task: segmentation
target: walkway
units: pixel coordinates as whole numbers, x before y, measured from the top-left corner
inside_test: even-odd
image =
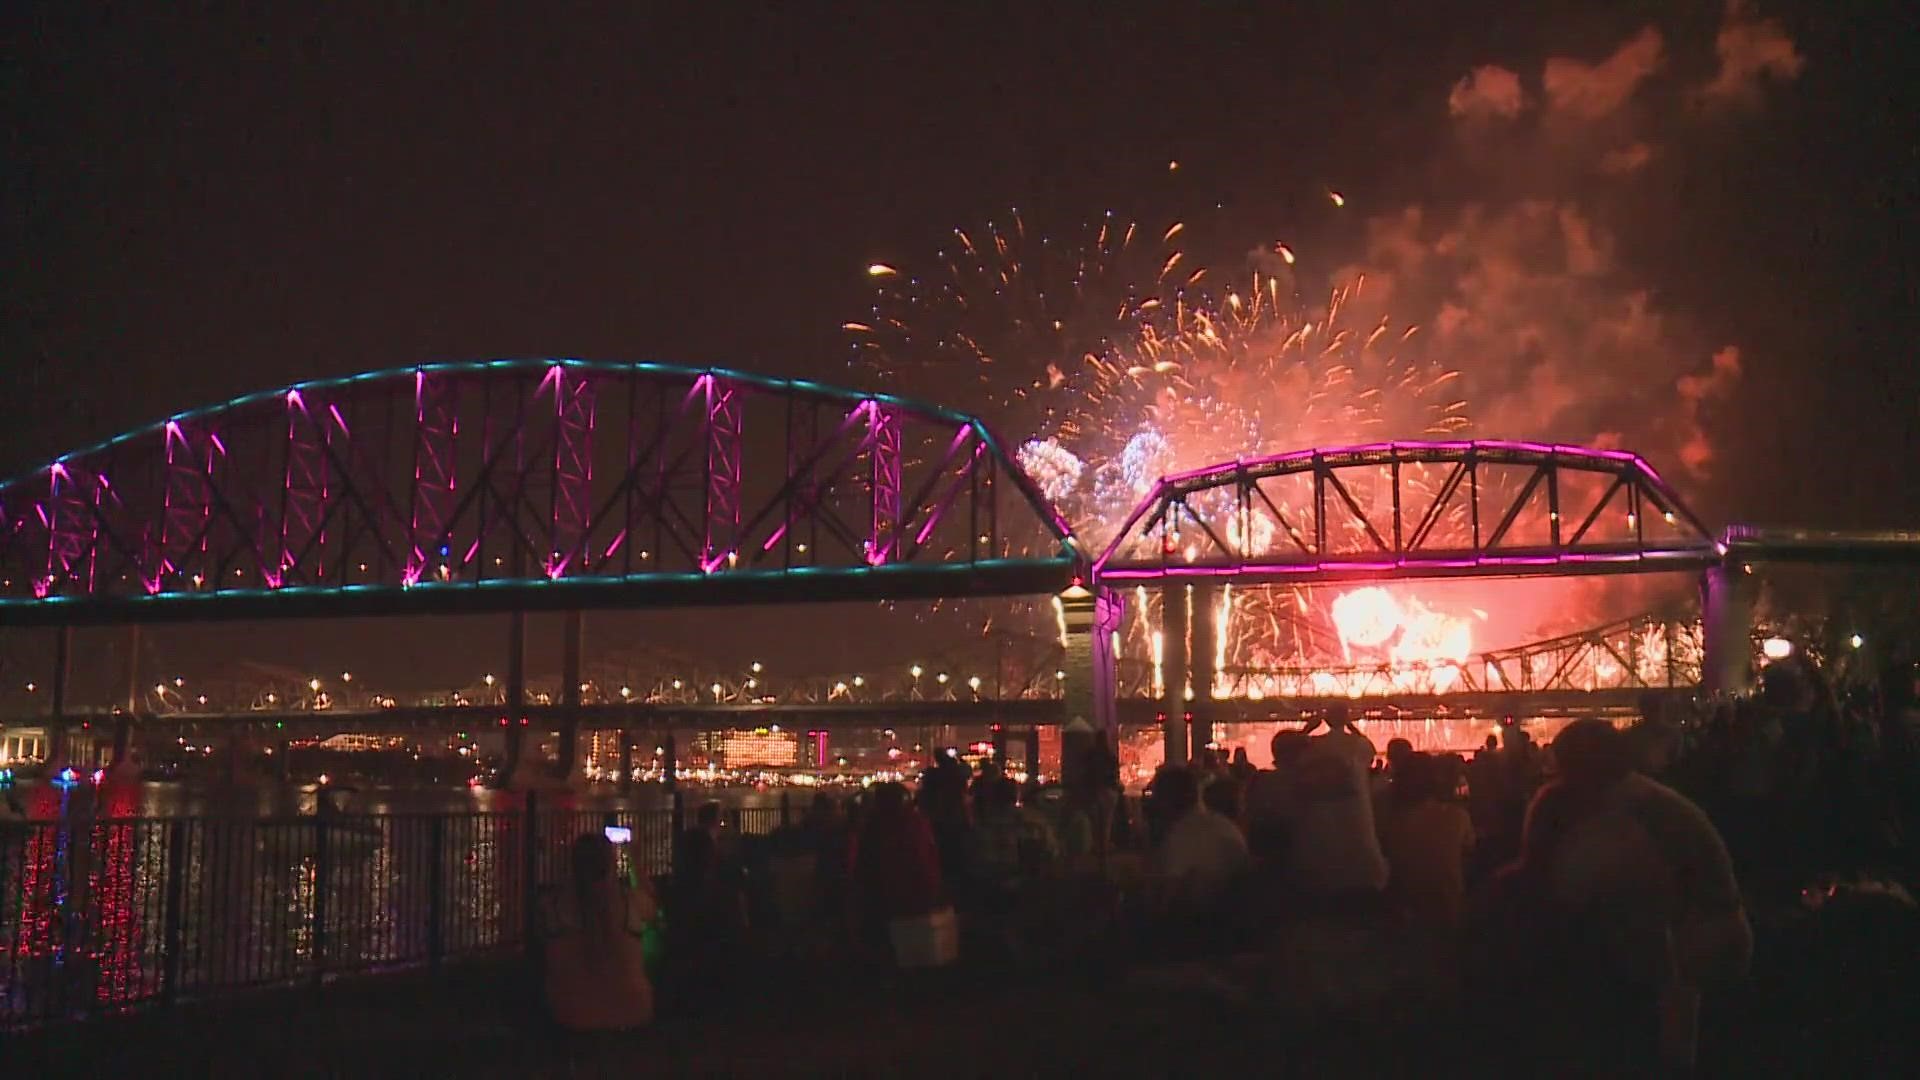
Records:
[[[1216,1070],[1253,1067],[1264,1073],[1500,1074],[1481,1050],[1502,1034],[1501,1017],[1407,1005],[1310,1025],[1275,1019],[1276,1009],[1192,989],[1178,994],[1151,986],[1168,980],[1137,971],[1098,980],[1030,977],[981,970],[837,980],[818,972],[769,973],[722,1016],[668,1018],[650,1033],[561,1048],[515,1015],[524,998],[511,965],[495,963],[382,979],[129,1017],[18,1038],[6,1055],[29,1075],[353,1076],[906,1075],[1174,1075],[1234,1075]],[[1709,1012],[1702,1044],[1702,1075],[1913,1075],[1920,1064],[1902,991],[1920,971],[1920,926],[1910,917],[1853,929],[1798,927],[1764,932],[1753,983]]]

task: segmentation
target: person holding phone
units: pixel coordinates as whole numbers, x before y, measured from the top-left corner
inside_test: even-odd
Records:
[[[583,834],[573,845],[572,860],[577,926],[549,941],[545,950],[545,993],[551,1015],[560,1026],[576,1031],[626,1030],[647,1026],[654,1017],[654,997],[640,934],[644,920],[636,924],[633,900],[640,894],[623,887],[616,875],[615,825],[601,834]]]

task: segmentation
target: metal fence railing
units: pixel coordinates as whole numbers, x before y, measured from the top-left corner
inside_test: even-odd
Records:
[[[676,812],[665,810],[586,811],[538,808],[532,798],[526,811],[448,814],[321,815],[288,819],[152,818],[0,823],[0,1031],[140,1005],[318,980],[337,975],[420,965],[522,945],[537,917],[541,889],[567,881],[574,837],[612,822],[632,829],[632,843],[621,849],[621,870],[652,878],[670,874]],[[781,824],[779,807],[731,812],[728,822],[743,835],[763,835]]]

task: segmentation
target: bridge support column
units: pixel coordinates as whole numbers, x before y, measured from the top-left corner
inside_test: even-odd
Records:
[[[662,748],[661,763],[661,782],[665,791],[672,793],[677,792],[677,746],[673,731],[669,728],[663,736],[660,744]]]
[[[1090,591],[1078,582],[1059,596],[1066,633],[1062,669],[1065,673],[1061,760],[1062,780],[1078,782],[1078,761],[1088,748],[1093,732],[1105,733],[1110,743],[1117,742],[1116,680],[1113,638],[1119,627],[1123,607],[1116,594],[1104,589]],[[1037,737],[1029,741],[1037,747]]]
[[[132,757],[132,737],[135,718],[139,710],[141,681],[140,670],[141,629],[138,623],[128,627],[125,697],[122,714],[115,720],[109,769],[114,773],[133,772],[136,767]]]
[[[1162,704],[1165,763],[1170,766],[1183,764],[1191,756],[1188,741],[1189,703],[1186,694],[1188,686],[1189,628],[1189,588],[1184,582],[1176,581],[1162,586],[1162,670],[1164,683]]]
[[[618,781],[618,790],[624,794],[630,792],[632,784],[632,732],[625,726],[617,731],[618,745],[617,755]]]
[[[504,762],[501,774],[504,784],[511,788],[519,776],[527,726],[525,703],[525,612],[515,611],[509,615],[508,640],[508,661],[505,700]]]
[[[1190,674],[1193,696],[1188,705],[1189,723],[1189,758],[1197,760],[1213,739],[1213,689],[1217,650],[1216,624],[1217,608],[1221,598],[1220,588],[1212,583],[1195,583],[1190,594]]]
[[[579,719],[582,696],[581,670],[581,654],[583,630],[583,617],[580,611],[566,611],[564,618],[562,649],[562,710],[554,776],[563,783],[570,783],[574,778],[578,748]]]
[[[62,626],[56,632],[54,662],[51,683],[51,711],[47,727],[48,743],[44,757],[50,776],[69,764],[68,727],[68,697],[71,672],[71,658],[74,630],[72,626]]]
[[[1702,690],[1711,695],[1737,695],[1750,692],[1753,682],[1751,649],[1755,602],[1758,590],[1757,580],[1739,564],[1713,567],[1703,573],[1701,581],[1701,603],[1703,639]]]
[[[132,726],[133,720],[130,714],[123,713],[114,718],[111,752],[108,765],[113,769],[117,770],[130,765]]]

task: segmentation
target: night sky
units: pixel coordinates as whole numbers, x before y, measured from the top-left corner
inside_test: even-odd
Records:
[[[654,359],[853,381],[839,324],[864,309],[868,261],[912,263],[952,228],[1016,205],[1063,213],[1184,211],[1218,202],[1259,242],[1283,231],[1320,240],[1322,274],[1356,257],[1365,229],[1325,224],[1324,191],[1342,190],[1356,216],[1418,204],[1435,214],[1545,180],[1539,156],[1489,153],[1449,123],[1448,89],[1479,64],[1503,64],[1533,84],[1549,55],[1600,61],[1645,25],[1658,26],[1667,54],[1649,89],[1675,101],[1712,74],[1721,3],[1493,4],[1443,0],[1426,4],[1267,5],[1218,10],[1162,5],[970,5],[942,15],[913,5],[631,5],[559,19],[533,8],[502,17],[489,4],[375,21],[281,4],[256,21],[66,4],[10,4],[5,15],[5,349],[0,369],[0,473],[23,473],[59,453],[183,409],[299,379],[453,358],[541,354]],[[1633,121],[1658,134],[1652,172],[1625,194],[1594,194],[1616,239],[1618,268],[1708,346],[1738,345],[1745,373],[1703,420],[1716,452],[1712,478],[1687,487],[1707,517],[1849,526],[1920,524],[1919,244],[1914,96],[1902,67],[1920,43],[1910,5],[1769,0],[1754,12],[1779,21],[1805,61],[1797,78],[1766,83],[1757,102],[1707,122],[1668,122],[1654,96]]]

